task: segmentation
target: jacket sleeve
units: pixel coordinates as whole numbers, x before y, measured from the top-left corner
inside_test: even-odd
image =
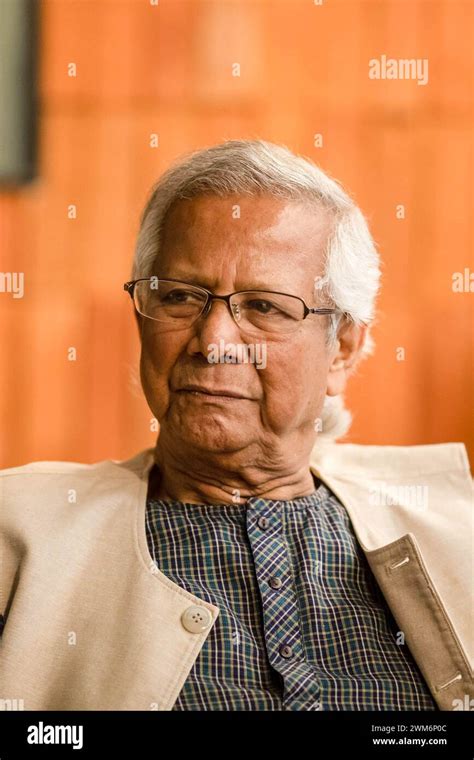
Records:
[[[21,546],[21,540],[12,529],[8,515],[9,511],[5,496],[4,478],[0,474],[0,617],[0,636],[3,629],[18,581],[22,555]]]

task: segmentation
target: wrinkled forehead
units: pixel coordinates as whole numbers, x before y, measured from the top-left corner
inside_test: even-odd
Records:
[[[312,296],[315,278],[322,276],[324,270],[327,241],[333,222],[330,212],[315,203],[262,196],[255,197],[231,195],[224,197],[202,196],[175,202],[168,212],[162,229],[160,249],[154,271],[158,276],[189,280],[213,289],[220,288],[227,289],[265,288],[293,293],[308,298]]]

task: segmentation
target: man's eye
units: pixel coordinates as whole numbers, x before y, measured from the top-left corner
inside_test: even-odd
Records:
[[[254,299],[246,302],[245,307],[254,311],[260,314],[267,314],[276,313],[278,310],[272,302],[264,300],[258,300]]]
[[[181,290],[174,290],[170,292],[161,296],[161,302],[169,304],[177,304],[190,303],[193,299],[198,300],[195,294],[189,291]]]

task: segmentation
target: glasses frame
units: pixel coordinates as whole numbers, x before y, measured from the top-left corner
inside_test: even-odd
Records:
[[[275,291],[259,289],[236,291],[229,294],[220,296],[205,288],[186,281],[164,278],[158,278],[158,281],[188,285],[205,294],[207,299],[201,312],[191,324],[197,322],[202,316],[206,317],[214,300],[225,301],[234,321],[238,324],[232,311],[230,300],[234,295],[242,295],[248,293],[265,293],[290,297],[298,300],[303,304],[304,310],[304,315],[301,321],[311,314],[325,315],[338,314],[343,314],[345,317],[347,313],[340,309],[329,307],[312,308],[307,306],[305,302],[301,297],[291,294]],[[135,287],[138,282],[145,281],[150,281],[153,277],[147,277],[125,282],[122,288],[128,292],[132,300],[135,309],[141,316],[166,325],[166,323],[143,314],[137,310],[134,298]]]

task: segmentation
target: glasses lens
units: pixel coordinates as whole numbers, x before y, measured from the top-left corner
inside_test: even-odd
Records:
[[[291,332],[297,328],[304,315],[304,305],[298,298],[288,295],[281,295],[270,292],[247,292],[237,295],[232,299],[236,321],[243,330],[248,330],[280,333]]]
[[[175,281],[165,281],[155,278],[149,280],[140,281],[136,283],[134,294],[135,305],[139,313],[157,321],[175,324],[177,326],[186,326],[198,318],[203,309],[207,299],[205,294],[192,286]]]

